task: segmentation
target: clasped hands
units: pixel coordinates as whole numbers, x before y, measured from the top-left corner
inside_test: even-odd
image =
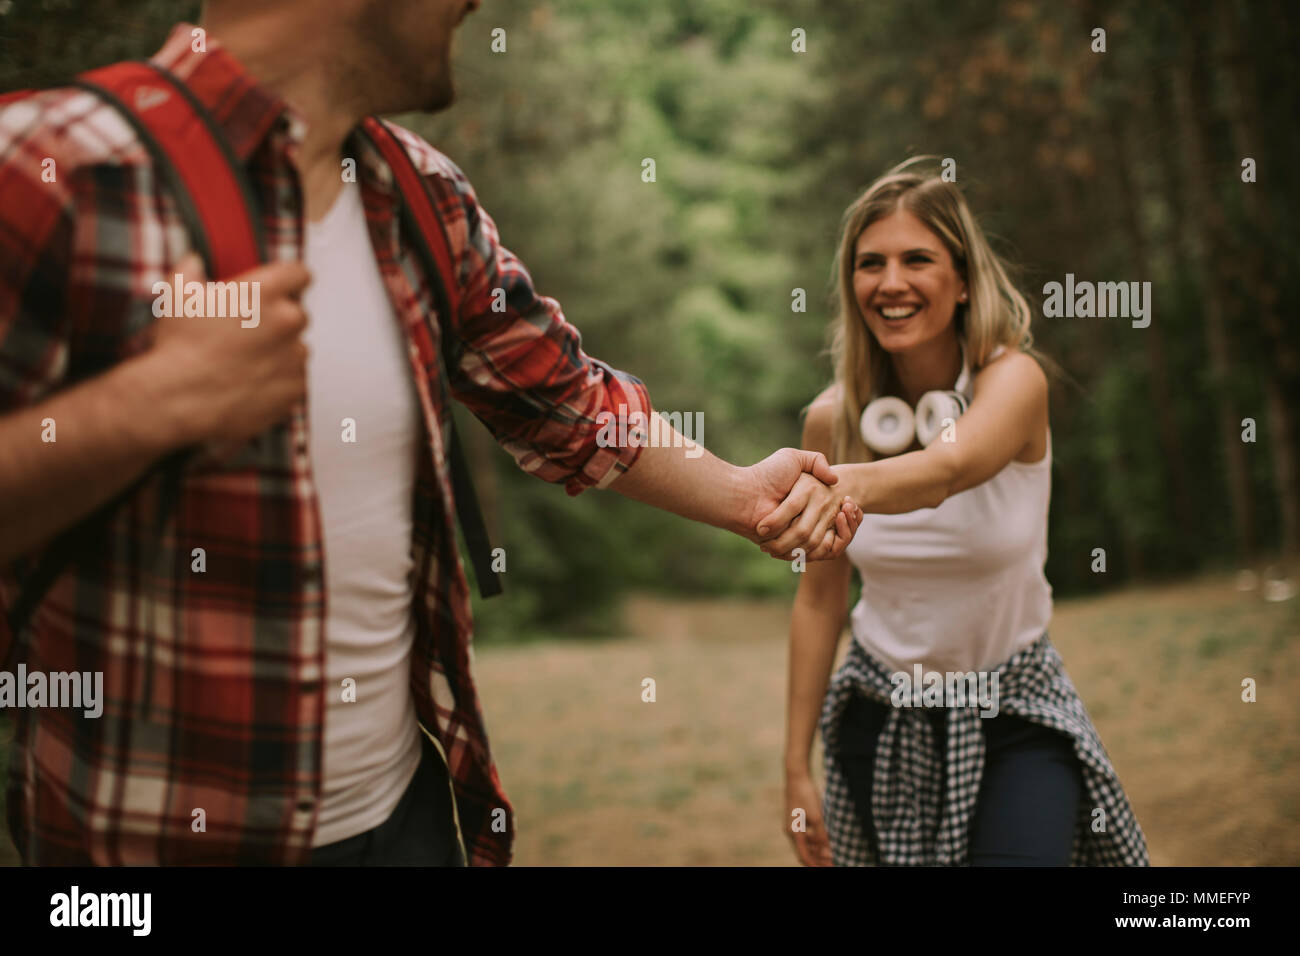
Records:
[[[863,512],[852,499],[836,493],[834,486],[838,479],[824,455],[813,451],[784,448],[749,468],[754,486],[752,515],[744,536],[760,545],[765,553],[787,561],[796,559],[795,549],[802,549],[806,560],[834,559],[842,554],[863,520]]]

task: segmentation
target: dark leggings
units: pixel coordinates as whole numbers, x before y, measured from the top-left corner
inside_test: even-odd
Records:
[[[1079,804],[1083,791],[1082,773],[1069,736],[1004,713],[980,721],[985,737],[986,757],[970,834],[970,863],[974,866],[1069,866]],[[844,711],[838,755],[859,818],[874,851],[879,851],[870,808],[877,739],[892,708],[856,694]],[[939,755],[946,753],[946,709],[935,708],[924,711],[936,730]]]

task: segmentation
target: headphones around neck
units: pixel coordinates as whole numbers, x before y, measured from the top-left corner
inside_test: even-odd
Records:
[[[925,448],[940,434],[948,420],[955,422],[968,407],[971,399],[971,378],[963,343],[962,348],[962,369],[952,391],[935,390],[925,393],[917,404],[915,413],[902,399],[894,396],[885,396],[873,399],[863,411],[860,422],[861,435],[868,448],[880,455],[893,455],[905,451],[915,439]]]

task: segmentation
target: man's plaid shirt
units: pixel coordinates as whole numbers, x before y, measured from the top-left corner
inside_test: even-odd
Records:
[[[11,833],[26,862],[34,864],[302,864],[309,855],[320,793],[325,687],[323,543],[309,460],[305,407],[222,463],[200,457],[186,470],[179,508],[163,529],[155,517],[160,482],[151,479],[113,520],[102,552],[80,554],[37,610],[22,657],[29,672],[103,672],[105,705],[100,719],[69,709],[17,709],[7,797]],[[396,130],[431,186],[450,240],[462,297],[459,315],[439,317],[416,254],[400,236],[392,174],[361,136],[350,139],[377,263],[407,338],[422,414],[425,449],[418,469],[413,536],[416,636],[409,675],[420,724],[441,744],[453,778],[462,835],[471,865],[509,863],[515,822],[492,759],[473,677],[469,592],[455,542],[451,484],[445,449],[453,397],[471,409],[526,471],[576,493],[608,484],[635,462],[639,448],[598,448],[596,417],[603,410],[651,411],[649,396],[640,381],[587,356],[556,302],[536,293],[526,268],[499,243],[496,228],[460,169],[419,137]],[[0,109],[0,414],[29,405],[138,353],[152,321],[152,285],[168,275],[191,244],[173,199],[127,122],[91,93],[69,88],[45,91]],[[273,260],[302,259],[304,216],[295,157],[305,131],[302,119],[209,38],[206,52],[194,52],[190,25],[181,24],[155,58],[195,92],[250,172]],[[452,330],[456,367],[441,374],[439,327]],[[0,575],[0,602],[13,606],[18,576]],[[195,547],[206,551],[206,572],[190,570]],[[55,159],[56,181],[43,182],[44,159]],[[492,311],[496,288],[504,289],[505,311]],[[206,816],[205,833],[191,828],[200,807]]]

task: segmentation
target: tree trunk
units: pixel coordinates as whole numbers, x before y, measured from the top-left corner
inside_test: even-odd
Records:
[[[1218,256],[1226,221],[1213,189],[1214,169],[1210,159],[1209,103],[1195,75],[1199,64],[1205,63],[1203,34],[1199,24],[1193,25],[1196,37],[1173,72],[1174,104],[1186,159],[1186,191],[1185,240],[1195,271],[1201,278],[1211,387],[1217,410],[1217,427],[1227,470],[1230,509],[1239,560],[1249,562],[1256,553],[1251,489],[1245,447],[1240,437],[1241,420],[1231,386],[1235,351],[1227,323],[1227,294]]]
[[[1142,336],[1149,370],[1151,398],[1173,501],[1175,545],[1179,555],[1184,553],[1183,542],[1187,533],[1196,526],[1196,518],[1186,479],[1186,461],[1175,415],[1175,399],[1169,385],[1162,322],[1152,321],[1147,328],[1135,331]],[[1131,164],[1131,125],[1111,112],[1110,133],[1117,150],[1117,172],[1121,193],[1121,205],[1132,251],[1132,258],[1139,277],[1154,280],[1148,245],[1138,210],[1138,190],[1135,186]]]
[[[1289,559],[1300,555],[1300,471],[1297,467],[1294,422],[1291,405],[1286,399],[1288,381],[1295,377],[1300,365],[1285,331],[1278,307],[1278,277],[1272,274],[1273,259],[1262,254],[1232,257],[1241,265],[1243,282],[1254,295],[1262,325],[1270,345],[1268,371],[1264,383],[1269,419],[1269,440],[1280,520],[1281,550]],[[1248,66],[1248,50],[1242,39],[1238,17],[1225,6],[1219,8],[1218,34],[1227,44],[1223,74],[1229,98],[1232,135],[1238,161],[1249,156],[1261,163],[1261,125],[1256,107],[1256,90]],[[1242,183],[1243,204],[1248,220],[1258,236],[1272,236],[1274,225],[1270,208],[1262,201],[1259,183]]]

